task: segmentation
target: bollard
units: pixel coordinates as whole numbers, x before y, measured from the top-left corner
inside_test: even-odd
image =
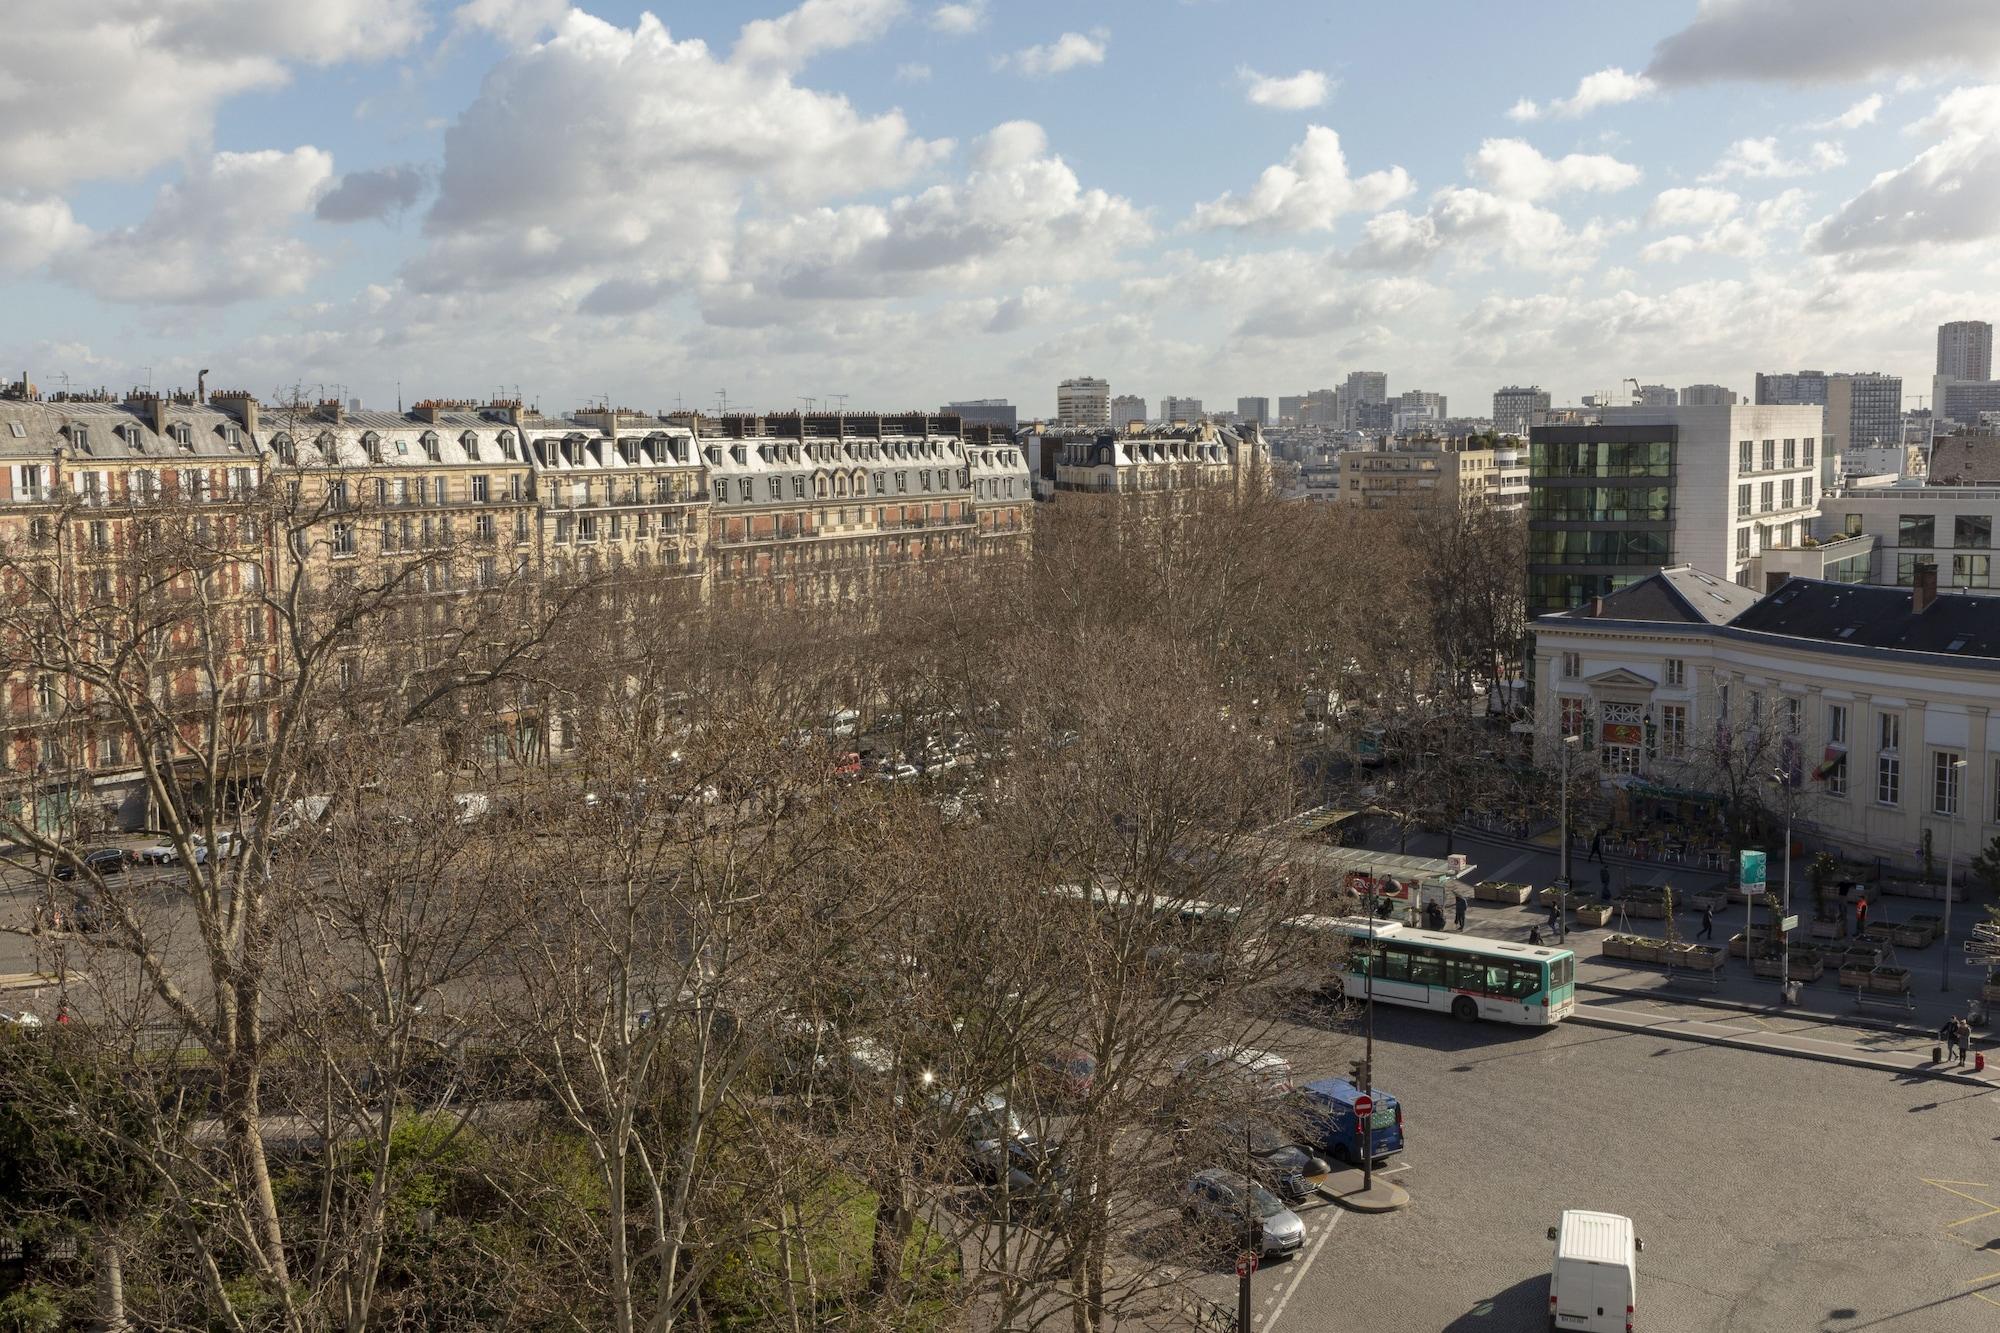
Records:
[[[1979,1073],[1984,1071],[1986,1062],[1985,1056],[1983,1052],[1974,1052],[1974,1072]]]
[[[1931,1057],[1931,1063],[1935,1064],[1942,1063],[1943,1057],[1942,1047],[1934,1044]]]

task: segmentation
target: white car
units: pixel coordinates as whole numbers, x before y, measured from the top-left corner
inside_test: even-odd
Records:
[[[1289,1060],[1272,1052],[1253,1047],[1228,1047],[1208,1050],[1181,1060],[1175,1068],[1181,1076],[1198,1078],[1227,1077],[1241,1079],[1258,1097],[1280,1098],[1293,1090],[1293,1068]]]

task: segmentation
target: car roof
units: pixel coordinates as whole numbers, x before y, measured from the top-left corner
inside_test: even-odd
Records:
[[[1306,1083],[1303,1088],[1304,1092],[1332,1100],[1351,1103],[1360,1091],[1350,1080],[1336,1077],[1326,1077]],[[1369,1095],[1379,1103],[1394,1104],[1398,1101],[1394,1095],[1378,1088],[1370,1088]]]
[[[1624,1264],[1632,1255],[1634,1243],[1633,1225],[1630,1219],[1622,1215],[1586,1210],[1564,1210],[1558,1232],[1558,1258]]]

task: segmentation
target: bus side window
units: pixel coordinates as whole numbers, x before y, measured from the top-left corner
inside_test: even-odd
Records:
[[[1386,980],[1405,981],[1410,978],[1410,960],[1407,950],[1391,945],[1384,950],[1381,977]]]
[[[1454,989],[1479,991],[1485,988],[1485,964],[1479,959],[1446,958],[1447,984]]]
[[[1426,948],[1411,950],[1409,981],[1434,986],[1443,986],[1445,978],[1444,960],[1434,951]]]
[[[1538,966],[1516,964],[1512,969],[1511,980],[1512,985],[1511,994],[1518,998],[1525,998],[1543,989],[1541,970]]]
[[[1485,971],[1485,982],[1484,989],[1487,993],[1497,995],[1511,995],[1513,968],[1507,961],[1488,962]]]

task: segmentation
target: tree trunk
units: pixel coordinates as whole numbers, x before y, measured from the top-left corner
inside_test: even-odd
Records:
[[[108,1226],[99,1228],[97,1244],[99,1261],[100,1309],[99,1333],[125,1333],[127,1327],[123,1286],[122,1255],[115,1232]]]

